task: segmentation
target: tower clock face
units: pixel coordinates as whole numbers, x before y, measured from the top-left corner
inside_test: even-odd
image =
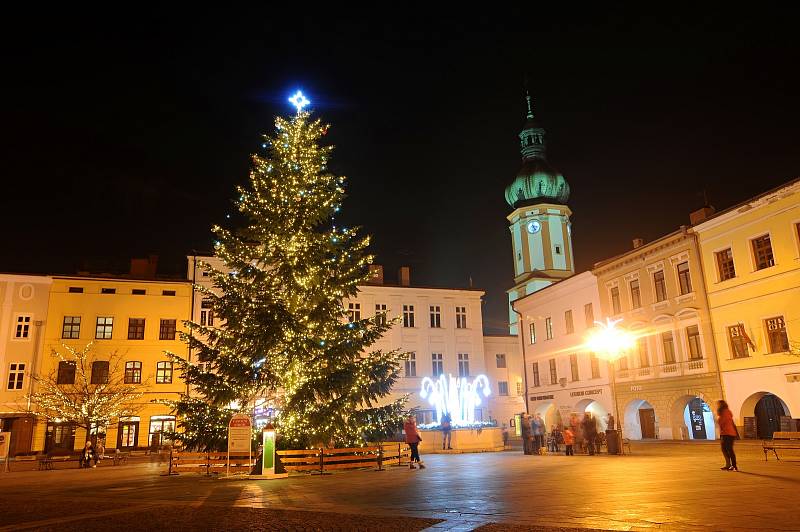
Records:
[[[541,224],[538,220],[534,220],[527,223],[527,231],[532,234],[534,234],[540,231],[541,229]]]

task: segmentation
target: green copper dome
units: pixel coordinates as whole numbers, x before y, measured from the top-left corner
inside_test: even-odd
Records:
[[[505,190],[505,198],[508,204],[515,208],[524,204],[547,203],[567,204],[571,189],[562,174],[550,166],[546,159],[545,129],[534,119],[530,94],[526,96],[528,107],[526,121],[519,135],[520,141],[520,148],[523,164],[515,179]]]
[[[515,207],[523,204],[536,202],[566,204],[569,198],[570,190],[569,186],[562,174],[554,169],[543,158],[535,158],[524,160],[515,180],[505,189],[505,199],[510,206]]]

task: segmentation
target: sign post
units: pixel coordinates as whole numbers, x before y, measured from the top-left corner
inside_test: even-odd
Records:
[[[252,422],[249,415],[241,414],[236,414],[231,418],[228,428],[228,444],[227,467],[227,475],[230,475],[230,457],[232,453],[236,455],[242,455],[246,453],[248,456],[248,465],[252,460],[252,450],[251,446],[252,436]]]
[[[0,459],[3,463],[3,468],[4,472],[9,472],[9,458],[11,438],[11,432],[0,432]]]

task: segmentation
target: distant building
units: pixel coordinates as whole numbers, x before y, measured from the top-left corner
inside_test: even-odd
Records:
[[[790,182],[714,215],[708,211],[706,220],[698,220],[691,231],[698,236],[711,316],[725,395],[744,438],[769,438],[777,430],[798,430],[796,419],[800,416],[800,178]]]
[[[32,451],[36,419],[27,413],[29,405],[24,397],[32,392],[34,382],[32,378],[42,358],[43,338],[43,329],[47,320],[49,292],[52,279],[46,276],[0,274],[0,365],[2,377],[0,381],[0,430],[12,433],[9,451],[12,456]]]

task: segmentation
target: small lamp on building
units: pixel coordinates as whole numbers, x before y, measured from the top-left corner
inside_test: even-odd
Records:
[[[622,454],[621,436],[622,432],[622,419],[619,414],[618,402],[616,390],[614,362],[625,356],[626,352],[633,348],[635,344],[634,336],[623,329],[615,326],[622,320],[612,320],[608,318],[605,323],[601,322],[594,322],[599,326],[589,334],[586,340],[586,347],[598,357],[608,362],[616,423],[619,428],[618,431],[607,431],[607,433],[616,439],[616,454]]]

